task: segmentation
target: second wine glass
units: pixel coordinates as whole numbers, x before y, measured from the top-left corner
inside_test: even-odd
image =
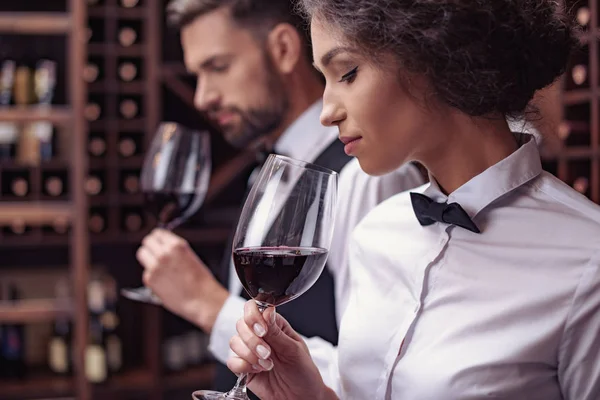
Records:
[[[160,124],[144,162],[141,174],[140,183],[143,194],[147,212],[156,219],[158,227],[169,230],[173,229],[184,222],[195,213],[203,203],[209,184],[211,171],[210,138],[208,132],[192,130],[176,123],[165,122]],[[123,289],[122,294],[127,298],[138,301],[156,304],[161,304],[160,300],[146,287],[132,289]]]
[[[337,173],[316,165],[277,155],[270,155],[260,173],[247,198],[237,226],[232,249],[233,258],[238,277],[249,296],[253,298],[262,313],[267,307],[282,305],[305,293],[319,278],[326,262],[332,238],[337,197]],[[249,400],[246,391],[247,374],[242,374],[233,389],[227,393],[203,390],[193,393],[194,400]]]

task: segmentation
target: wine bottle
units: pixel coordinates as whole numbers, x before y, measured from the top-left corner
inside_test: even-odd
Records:
[[[108,370],[105,345],[104,345],[102,324],[100,318],[105,308],[105,294],[103,285],[101,281],[97,279],[92,279],[88,284],[87,290],[88,296],[89,325],[88,334],[88,341],[85,353],[85,373],[89,382],[96,383],[101,383],[106,381],[108,377]]]
[[[123,100],[122,100],[119,107],[121,115],[125,118],[128,119],[132,119],[136,117],[138,113],[139,109],[138,104],[133,100],[129,99],[125,99]]]
[[[88,144],[88,151],[91,156],[96,157],[100,157],[104,155],[106,151],[106,144],[105,140],[101,137],[91,137]]]
[[[53,155],[53,149],[52,142],[54,129],[52,123],[47,121],[37,121],[27,125],[22,134],[19,144],[19,160],[24,163],[38,165],[41,161],[45,161],[51,159]],[[37,100],[37,108],[41,110],[46,110],[50,108],[54,94],[54,90],[56,85],[56,62],[44,59],[38,62],[36,66],[34,83],[35,93]]]
[[[66,234],[68,231],[69,227],[69,223],[68,219],[64,218],[57,218],[53,221],[52,226],[55,232],[59,234]]]
[[[139,0],[121,0],[120,3],[122,7],[127,8],[133,8],[137,6],[139,2]]]
[[[15,84],[15,73],[16,65],[14,61],[10,60],[6,60],[2,64],[0,71],[0,108],[5,108],[11,105],[13,89]],[[18,134],[18,128],[15,123],[7,121],[0,121],[0,160],[11,160],[15,154],[15,144]]]
[[[101,193],[103,188],[102,181],[96,176],[90,176],[86,179],[85,186],[85,190],[88,195],[97,195]]]
[[[11,187],[12,193],[16,196],[20,197],[24,197],[28,195],[29,189],[29,184],[27,180],[25,178],[21,177],[16,177],[11,183]]]
[[[25,222],[23,219],[17,218],[11,222],[10,227],[11,230],[13,234],[19,235],[23,235],[27,231],[27,227]]]
[[[186,342],[183,335],[176,335],[168,338],[164,341],[162,346],[163,358],[163,363],[167,370],[173,372],[184,370],[187,361],[186,346]]]
[[[98,120],[101,114],[101,108],[97,103],[91,102],[86,105],[84,109],[84,115],[87,121],[91,122],[94,121]]]
[[[131,138],[127,137],[120,139],[118,147],[120,155],[125,158],[133,156],[136,152],[136,148],[137,148],[135,141]]]
[[[582,85],[586,82],[587,78],[587,68],[585,65],[579,64],[574,66],[571,72],[572,79],[574,83],[578,86]]]
[[[581,6],[577,11],[576,19],[579,24],[584,27],[588,25],[590,21],[591,17],[591,13],[589,8],[584,6]]]
[[[136,232],[142,229],[143,222],[142,218],[139,213],[130,212],[132,213],[128,213],[125,217],[124,224],[127,231],[132,232]]]
[[[124,62],[119,65],[118,72],[120,79],[125,82],[130,82],[136,79],[138,72],[137,68],[133,63],[129,62]]]
[[[99,70],[98,66],[94,63],[89,62],[84,69],[83,75],[84,79],[87,83],[91,83],[95,82],[98,78],[99,74]]]
[[[4,325],[2,338],[1,349],[4,358],[5,376],[6,378],[20,379],[24,378],[26,373],[25,362],[24,342],[25,338],[24,333],[24,328],[23,324],[9,323]],[[20,298],[20,293],[12,283],[8,289],[8,294],[9,302],[16,304]]]
[[[53,176],[46,179],[45,184],[45,190],[48,195],[56,197],[56,196],[60,196],[63,192],[63,182],[60,177]]]
[[[580,193],[585,194],[587,191],[589,187],[589,181],[587,178],[583,177],[579,177],[574,181],[573,186],[573,188]]]
[[[60,316],[54,321],[52,334],[48,346],[48,363],[51,371],[59,375],[69,375],[72,371],[72,366],[71,345],[72,331],[71,322],[68,317]],[[68,282],[62,278],[55,286],[56,303],[65,306],[69,304],[70,298]]]
[[[89,228],[92,233],[100,233],[104,231],[105,227],[105,220],[103,216],[97,213],[92,213],[89,218],[88,225]]]
[[[139,192],[139,180],[138,176],[134,175],[128,175],[124,178],[123,183],[123,187],[125,192],[130,194],[134,194]]]
[[[118,298],[116,281],[110,276],[105,279],[106,301],[106,305],[105,310],[101,317],[101,321],[103,326],[106,349],[107,364],[110,374],[118,373],[121,369],[122,365],[122,345],[121,340],[117,333],[117,329],[119,325],[119,320],[117,312],[117,302]]]
[[[14,94],[15,104],[22,107],[30,105],[33,101],[34,96],[33,91],[33,78],[32,69],[27,61],[22,61],[16,69],[15,73]],[[32,124],[26,124],[18,126],[18,144],[16,150],[16,156],[17,160],[23,163],[29,163],[31,159],[35,160],[35,156],[38,148],[34,132],[32,129]]]
[[[122,47],[129,47],[136,43],[137,37],[137,33],[133,28],[129,27],[124,27],[119,30],[118,36],[118,40]]]
[[[201,364],[204,360],[207,349],[207,344],[205,338],[205,334],[197,330],[193,330],[183,335],[183,340],[185,344],[186,352],[186,361],[189,366],[196,366]]]

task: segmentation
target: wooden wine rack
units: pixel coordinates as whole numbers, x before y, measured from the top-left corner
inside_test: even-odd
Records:
[[[71,144],[67,156],[63,161],[70,170],[68,183],[71,188],[70,197],[51,204],[42,203],[40,185],[31,185],[31,194],[26,202],[0,202],[0,219],[3,223],[17,215],[29,224],[40,226],[59,215],[70,221],[71,231],[69,238],[70,260],[73,300],[72,307],[65,309],[51,300],[25,301],[16,306],[8,305],[0,305],[0,321],[27,322],[51,319],[62,313],[72,314],[74,325],[74,363],[76,369],[71,386],[78,399],[87,400],[91,399],[91,391],[84,375],[84,350],[86,345],[88,321],[85,288],[88,277],[89,253],[88,233],[86,224],[87,198],[83,190],[84,173],[87,162],[84,150],[86,139],[86,128],[82,117],[86,89],[80,76],[85,60],[85,42],[81,41],[86,13],[85,4],[78,0],[69,0],[67,12],[55,13],[0,13],[0,34],[35,35],[47,34],[64,35],[68,42],[68,56],[66,60],[68,80],[68,107],[55,107],[43,112],[31,108],[25,109],[14,108],[0,112],[0,119],[5,121],[26,122],[37,120],[48,120],[53,123],[62,125],[62,135],[68,130]],[[27,171],[39,178],[42,166]],[[7,169],[20,167],[12,165],[2,165],[2,174]],[[7,237],[0,238],[4,246],[9,244]],[[4,395],[6,391],[3,387],[0,391]]]
[[[544,167],[595,202],[600,204],[600,153],[599,142],[600,134],[599,42],[600,33],[599,18],[599,0],[565,0],[565,8],[570,15],[577,20],[582,29],[581,40],[581,49],[572,55],[567,71],[562,80],[559,95],[561,122],[554,127],[554,134],[559,139],[553,152],[544,156]]]

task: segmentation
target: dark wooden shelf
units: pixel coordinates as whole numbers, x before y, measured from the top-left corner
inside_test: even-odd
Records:
[[[8,170],[12,171],[17,170],[31,169],[52,170],[64,170],[69,168],[69,162],[58,158],[47,161],[42,161],[39,165],[34,165],[23,163],[16,161],[0,161],[0,170]]]
[[[165,378],[165,387],[167,390],[190,387],[192,386],[198,389],[208,388],[212,385],[214,377],[214,365],[208,364],[185,370],[179,373],[168,374]]]
[[[69,13],[49,13],[27,12],[0,12],[0,33],[23,34],[66,34],[70,32],[71,28],[71,19]]]
[[[128,119],[118,119],[112,120],[106,119],[89,122],[89,126],[91,130],[98,131],[102,131],[107,130],[107,127],[111,126],[117,126],[119,130],[124,131],[143,131],[145,128],[145,120],[141,118],[126,120]]]
[[[145,85],[143,81],[134,81],[132,82],[95,82],[88,85],[88,91],[91,93],[112,93],[135,94],[143,94],[145,89]]]
[[[592,97],[592,91],[589,89],[578,89],[576,90],[567,91],[562,94],[563,100],[564,105],[571,105],[589,102]]]
[[[88,45],[88,54],[96,56],[103,56],[108,54],[113,55],[133,57],[140,57],[144,55],[145,46],[141,44],[136,44],[126,47],[121,46],[116,44],[96,43],[92,43]]]
[[[62,124],[62,125],[70,123],[72,119],[72,113],[69,107],[63,106],[54,106],[48,109],[40,109],[32,106],[24,107],[16,107],[0,109],[0,121],[26,122],[41,121],[48,121],[54,124]]]
[[[4,381],[0,382],[0,392],[4,398],[14,399],[37,398],[56,398],[66,396],[73,396],[74,392],[73,378],[53,375],[49,373],[31,375],[21,381]]]
[[[0,302],[0,323],[28,323],[46,321],[54,321],[58,316],[71,314],[71,306],[62,306],[50,299],[45,300],[24,300],[14,303]]]
[[[58,218],[65,218],[70,220],[73,212],[72,205],[68,202],[41,202],[35,201],[33,202],[0,202],[0,225],[5,224],[10,224],[16,219],[22,220],[25,224],[30,225],[51,224]]]
[[[104,18],[105,17],[116,17],[126,19],[143,19],[146,15],[146,9],[142,7],[138,7],[128,8],[117,6],[96,6],[88,8],[88,15],[92,17]]]

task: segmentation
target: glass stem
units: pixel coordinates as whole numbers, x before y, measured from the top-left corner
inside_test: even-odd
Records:
[[[242,398],[247,395],[247,383],[249,375],[248,373],[241,373],[234,387],[227,393],[225,398],[230,398],[228,397],[236,398],[236,396],[242,396]],[[267,309],[268,305],[261,303],[257,301],[257,305],[260,312],[263,313]]]

